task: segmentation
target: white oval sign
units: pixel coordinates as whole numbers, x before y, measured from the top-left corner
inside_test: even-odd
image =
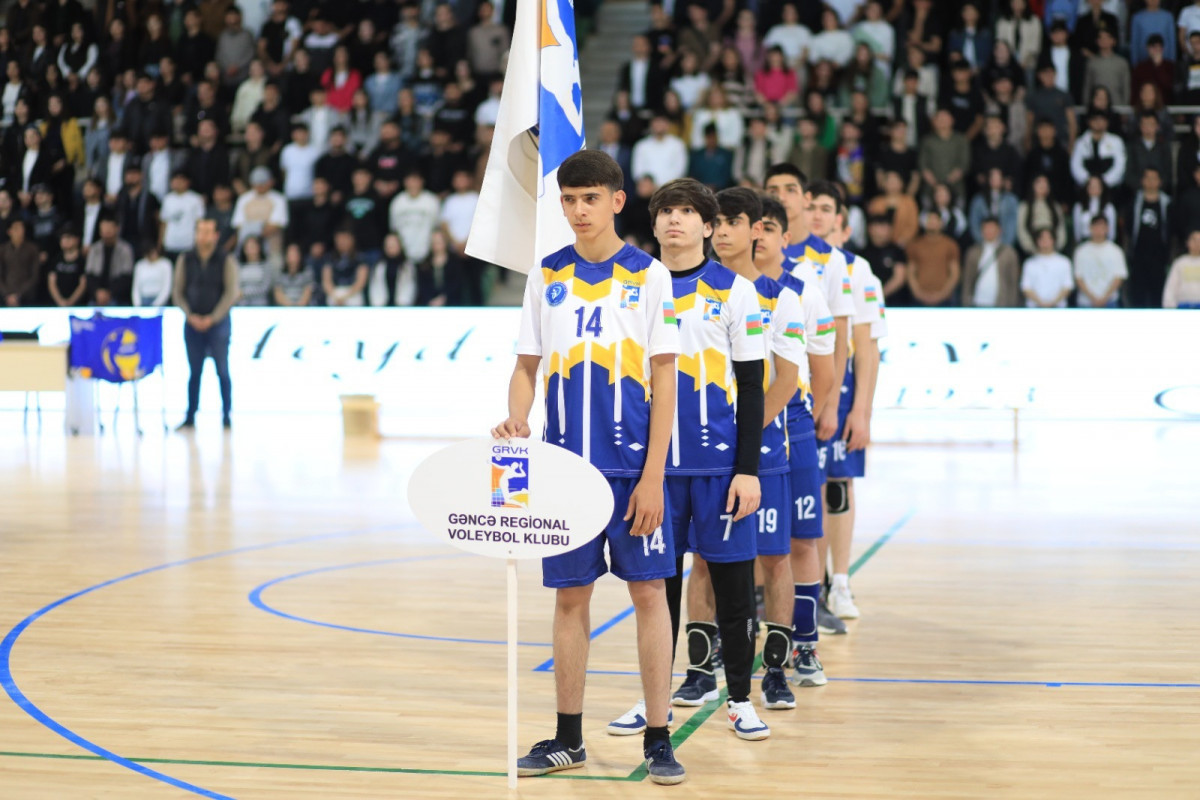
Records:
[[[557,555],[577,548],[598,536],[611,519],[614,501],[608,481],[596,468],[582,458],[558,446],[525,439],[497,440],[487,438],[458,442],[432,454],[417,467],[408,486],[409,505],[420,522],[437,537],[458,548],[489,557],[526,559]]]

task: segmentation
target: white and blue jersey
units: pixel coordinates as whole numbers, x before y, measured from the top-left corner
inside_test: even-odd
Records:
[[[795,291],[764,275],[759,275],[754,284],[769,345],[769,357],[764,376],[764,392],[776,380],[775,358],[781,358],[796,365],[806,372],[805,347],[805,324],[799,297]],[[765,421],[759,471],[760,476],[785,473],[788,469],[786,415],[782,412],[775,420]]]
[[[639,249],[627,245],[603,263],[586,262],[571,245],[545,258],[541,267],[528,276],[516,353],[541,357],[544,380],[546,412],[545,441],[556,444],[585,458],[607,476],[638,477],[642,474],[649,437],[650,401],[650,357],[680,352],[670,274],[663,264]]]
[[[760,361],[766,357],[766,338],[754,284],[711,259],[697,271],[684,275],[672,274],[671,280],[679,331],[680,353],[677,363],[677,410],[666,466],[666,475],[733,475],[737,452],[736,406],[737,390],[733,362]]]
[[[808,262],[818,279],[833,318],[853,316],[854,308],[849,268],[843,252],[811,233],[804,241],[789,245],[784,249],[785,259],[784,270],[795,273],[798,265]]]

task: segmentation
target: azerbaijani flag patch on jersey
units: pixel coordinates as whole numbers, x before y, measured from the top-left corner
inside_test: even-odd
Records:
[[[843,278],[842,283],[842,295],[848,295],[852,294],[851,280],[848,276]]]
[[[804,339],[804,325],[800,322],[788,322],[783,333],[785,337],[796,339],[803,343]]]
[[[835,332],[835,324],[832,317],[827,317],[818,319],[816,334],[818,336],[826,335]]]
[[[663,320],[665,324],[677,325],[677,320],[674,307],[673,302],[668,301],[663,303]]]
[[[748,314],[746,317],[746,332],[748,336],[753,335],[761,335],[763,331],[762,319],[760,314]]]
[[[864,293],[866,302],[878,302],[878,296],[876,291],[874,287],[867,287]]]

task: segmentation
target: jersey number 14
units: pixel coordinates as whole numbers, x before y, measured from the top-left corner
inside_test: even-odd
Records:
[[[593,308],[589,316],[585,307],[580,307],[575,310],[577,318],[577,323],[576,336],[582,338],[586,330],[589,333],[594,337],[598,337],[602,334],[601,311],[600,307]]]

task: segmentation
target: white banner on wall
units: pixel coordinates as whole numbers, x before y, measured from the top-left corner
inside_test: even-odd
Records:
[[[1021,407],[1026,418],[1200,418],[1200,312],[1077,310],[894,310],[887,312],[891,336],[883,342],[883,359],[876,397],[876,407],[943,409]],[[510,308],[460,309],[238,309],[233,312],[230,364],[235,415],[262,413],[339,414],[339,394],[372,393],[381,402],[384,434],[441,437],[482,435],[506,415],[507,383],[513,367],[519,310]],[[164,320],[165,382],[155,374],[141,386],[142,410],[157,409],[164,396],[172,419],[183,415],[188,371],[180,312],[167,308]],[[0,331],[38,331],[43,342],[67,341],[70,311],[57,309],[0,310]],[[201,409],[216,412],[221,406],[212,362],[205,371]],[[17,393],[0,393],[0,409],[20,409],[25,399]],[[61,408],[61,398],[43,397],[44,408]]]

